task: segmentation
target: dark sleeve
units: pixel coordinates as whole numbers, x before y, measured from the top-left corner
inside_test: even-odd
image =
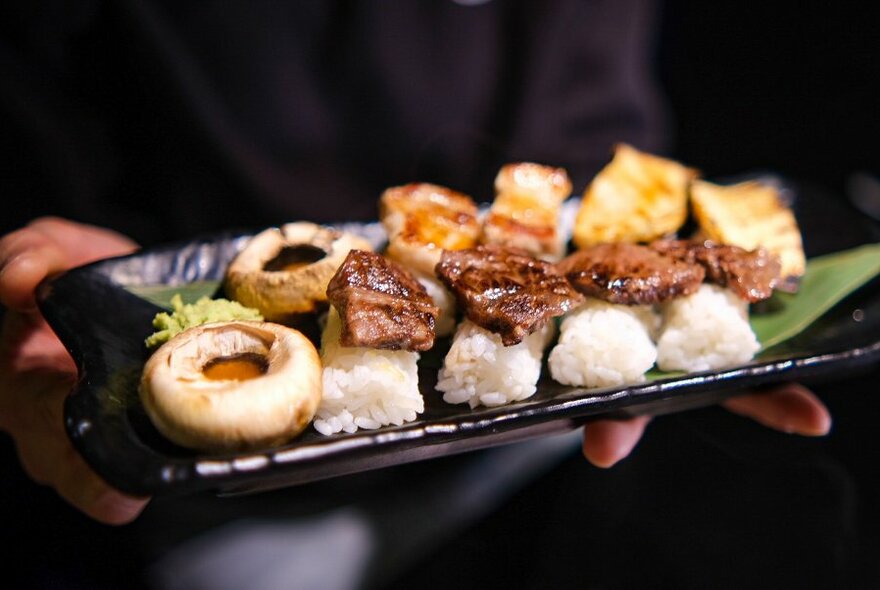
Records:
[[[615,143],[626,142],[646,151],[663,152],[667,149],[666,120],[661,97],[654,79],[655,40],[658,15],[653,2],[600,2],[562,2],[551,11],[542,3],[534,6],[535,14],[527,15],[530,34],[521,36],[520,79],[525,84],[510,86],[520,94],[516,112],[510,113],[511,151],[514,159],[532,153],[540,153],[548,163],[566,167],[572,177],[575,191],[579,192],[609,159]]]
[[[376,218],[378,194],[388,186],[416,181],[436,182],[485,200],[492,197],[492,179],[504,162],[523,160],[567,167],[578,193],[609,156],[614,142],[625,141],[647,150],[659,148],[663,122],[651,76],[653,3],[645,0],[458,3],[393,1],[280,3],[271,1],[179,3],[168,0],[91,1],[74,7],[8,8],[0,54],[0,117],[12,130],[6,137],[4,164],[15,172],[5,175],[3,190],[17,205],[4,224],[11,227],[39,214],[52,213],[115,228],[145,243],[230,228],[251,228],[301,219],[320,221]]]
[[[40,215],[55,214],[87,220],[91,219],[94,195],[107,190],[114,173],[112,150],[105,124],[85,82],[77,73],[81,61],[88,59],[90,40],[98,10],[97,2],[77,3],[52,2],[30,3],[4,3],[0,17],[0,118],[4,132],[0,136],[2,155],[2,190],[5,204],[10,207],[2,218],[2,228],[4,232]]]

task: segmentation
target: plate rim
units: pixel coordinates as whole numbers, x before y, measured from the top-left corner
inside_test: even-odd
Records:
[[[86,273],[107,282],[113,288],[125,290],[134,283],[122,284],[114,276],[114,267],[145,256],[176,255],[184,248],[191,249],[224,241],[233,244],[231,253],[248,237],[260,230],[228,230],[158,245],[121,256],[100,260],[50,277],[36,290],[39,308],[75,360],[79,376],[76,387],[63,403],[65,428],[74,445],[92,467],[113,486],[133,495],[178,494],[212,490],[221,493],[252,491],[297,484],[372,469],[365,458],[376,457],[368,451],[378,446],[394,453],[393,461],[386,458],[382,467],[466,451],[577,428],[586,421],[601,416],[626,416],[638,413],[656,414],[709,405],[732,395],[744,387],[763,385],[784,380],[815,378],[842,367],[857,369],[880,360],[880,336],[859,346],[807,351],[785,357],[759,358],[729,369],[672,376],[632,385],[594,390],[557,385],[567,393],[550,398],[530,398],[519,403],[474,411],[461,406],[472,418],[460,419],[461,412],[451,415],[463,423],[449,425],[448,420],[428,420],[422,415],[415,422],[368,431],[361,430],[303,444],[296,442],[263,451],[211,455],[195,453],[184,457],[166,455],[137,439],[129,423],[127,437],[137,448],[136,461],[124,460],[121,465],[107,465],[96,440],[113,432],[106,425],[93,423],[95,416],[89,413],[88,401],[95,396],[81,340],[56,313],[55,289]],[[337,469],[322,473],[320,461],[332,463]],[[477,436],[455,438],[463,431]],[[880,289],[880,281],[874,279],[872,289]],[[542,382],[548,379],[542,371]]]

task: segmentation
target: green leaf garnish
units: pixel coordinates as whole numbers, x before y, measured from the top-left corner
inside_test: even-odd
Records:
[[[809,259],[797,294],[776,292],[768,303],[772,311],[751,315],[750,322],[764,351],[799,334],[836,304],[880,273],[880,244],[871,244],[849,250]]]
[[[220,281],[213,281],[198,281],[177,286],[157,285],[135,286],[125,286],[127,291],[162,308],[169,310],[173,310],[172,298],[178,294],[186,305],[194,303],[203,297],[213,297],[219,289]]]

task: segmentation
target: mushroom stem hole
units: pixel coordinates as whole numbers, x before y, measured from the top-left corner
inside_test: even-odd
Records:
[[[292,246],[283,246],[277,255],[265,263],[263,270],[270,272],[289,272],[309,265],[319,261],[327,256],[327,252],[318,247],[307,244]]]
[[[238,354],[213,358],[206,362],[202,369],[203,376],[212,380],[246,380],[258,377],[266,373],[269,367],[268,358],[264,355],[252,352],[247,352]]]

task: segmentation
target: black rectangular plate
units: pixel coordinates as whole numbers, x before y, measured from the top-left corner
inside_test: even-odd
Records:
[[[570,430],[596,417],[667,413],[712,404],[744,388],[786,380],[807,379],[863,366],[880,359],[880,286],[876,280],[842,302],[797,337],[765,353],[747,365],[720,371],[660,379],[633,386],[589,391],[560,385],[543,377],[536,394],[527,400],[502,407],[474,409],[446,404],[434,389],[436,369],[424,365],[420,377],[427,410],[414,422],[402,426],[323,437],[310,428],[297,439],[278,449],[216,456],[197,454],[170,444],[154,430],[137,399],[136,387],[147,352],[143,343],[158,307],[131,293],[129,288],[148,285],[178,285],[221,278],[226,266],[247,238],[247,234],[225,234],[141,251],[131,256],[105,260],[69,271],[44,283],[39,292],[40,308],[78,364],[80,379],[65,406],[66,428],[78,451],[111,485],[133,494],[182,493],[210,490],[226,493],[258,491],[457,453]],[[877,239],[876,228],[835,202],[820,200],[810,203],[798,202],[798,214],[810,255],[843,249]],[[378,239],[376,224],[347,226]]]

